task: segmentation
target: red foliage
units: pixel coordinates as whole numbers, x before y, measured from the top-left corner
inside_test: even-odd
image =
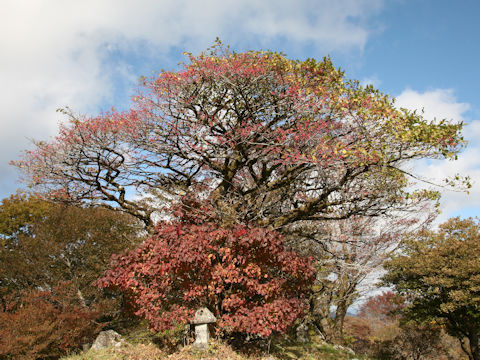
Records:
[[[63,200],[95,202],[118,207],[142,220],[150,228],[152,210],[135,201],[131,189],[146,193],[160,189],[172,194],[179,194],[193,184],[205,184],[205,179],[218,179],[211,190],[229,201],[229,208],[245,222],[262,221],[262,225],[278,227],[306,220],[344,219],[352,215],[379,215],[407,208],[418,201],[429,199],[437,193],[421,190],[411,196],[405,191],[410,181],[403,170],[406,162],[422,158],[454,158],[464,145],[460,132],[462,125],[444,121],[432,122],[406,110],[398,110],[391,99],[369,87],[361,87],[358,82],[347,80],[328,58],[318,62],[314,60],[293,61],[273,52],[256,52],[234,53],[218,45],[213,51],[190,57],[188,62],[176,72],[162,71],[151,78],[144,78],[129,110],[121,113],[115,111],[92,117],[78,116],[67,110],[70,122],[61,126],[58,136],[51,142],[37,142],[35,150],[26,152],[21,161],[13,163],[24,172],[26,181],[50,198]]]
[[[238,332],[254,334],[266,337],[275,332],[283,334],[306,309],[306,301],[309,285],[313,281],[314,271],[309,260],[283,248],[280,235],[273,231],[239,225],[229,229],[221,228],[213,222],[195,223],[183,223],[179,221],[171,224],[164,222],[158,225],[154,236],[146,241],[139,247],[123,256],[114,256],[110,268],[98,283],[101,287],[118,287],[128,293],[137,306],[136,314],[147,319],[154,331],[164,330],[189,321],[197,307],[206,306],[217,316],[219,329],[228,332]]]
[[[83,307],[72,304],[73,294],[69,294],[69,287],[62,286],[52,291],[37,291],[25,293],[19,301],[9,301],[5,312],[0,312],[0,358],[31,359],[46,359],[57,358],[72,350],[80,348],[82,344],[89,342],[102,326],[94,321],[97,314]]]
[[[399,311],[406,306],[405,302],[405,298],[396,294],[391,291],[387,291],[375,296],[370,298],[360,307],[359,311],[358,316],[364,318],[371,318],[383,321],[389,320],[392,321],[396,319]]]

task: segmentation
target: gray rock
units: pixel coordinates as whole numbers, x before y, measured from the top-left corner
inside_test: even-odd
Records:
[[[92,343],[91,349],[97,350],[112,347],[118,347],[124,344],[125,342],[122,338],[120,334],[119,334],[113,330],[108,330],[100,332],[93,344]]]
[[[355,353],[351,348],[344,346],[339,345],[335,345],[332,347],[336,350],[338,350],[346,352],[352,355],[355,355]]]

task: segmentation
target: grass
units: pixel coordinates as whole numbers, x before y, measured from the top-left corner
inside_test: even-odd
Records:
[[[99,350],[91,350],[77,355],[73,355],[63,358],[65,360],[138,360],[153,360],[166,359],[166,353],[161,350],[156,346],[152,344],[127,344],[120,347],[110,348]]]
[[[280,343],[272,345],[270,354],[262,353],[258,351],[250,354],[246,354],[233,350],[231,346],[216,341],[212,341],[206,350],[200,350],[190,345],[182,348],[175,353],[169,354],[153,344],[128,344],[121,347],[101,350],[90,350],[84,353],[63,358],[63,360],[152,360],[220,360],[291,360],[295,359],[316,360],[330,360],[369,359],[364,357],[351,354],[347,352],[326,344],[321,344],[313,342],[307,344],[289,343]]]

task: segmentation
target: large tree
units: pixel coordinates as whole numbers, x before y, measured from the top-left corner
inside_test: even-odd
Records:
[[[202,188],[203,196],[210,196],[225,221],[284,229],[295,223],[347,218],[353,215],[378,215],[408,207],[420,200],[435,197],[432,191],[420,191],[409,195],[406,190],[411,178],[404,165],[416,159],[453,159],[463,145],[460,123],[425,120],[420,114],[396,108],[392,99],[369,86],[365,87],[344,77],[343,72],[333,66],[330,59],[295,61],[273,52],[253,52],[237,53],[216,45],[211,51],[192,57],[179,71],[163,71],[151,78],[144,78],[130,110],[123,112],[112,111],[95,117],[79,116],[65,109],[70,121],[61,127],[59,135],[52,142],[37,142],[35,150],[26,152],[16,164],[24,173],[26,181],[52,198],[99,203],[131,213],[152,229],[154,208],[145,202],[135,201],[135,190],[144,193],[153,192],[155,196],[170,200],[196,186]]]
[[[458,338],[469,359],[480,360],[480,349],[479,345],[480,325],[480,220],[471,218],[463,220],[459,218],[454,218],[441,225],[438,231],[424,230],[408,235],[401,252],[384,265],[388,271],[384,279],[387,284],[393,285],[398,292],[408,297],[410,304],[405,310],[405,316],[416,321],[435,321],[444,325],[448,333]],[[468,338],[467,344],[463,341]]]

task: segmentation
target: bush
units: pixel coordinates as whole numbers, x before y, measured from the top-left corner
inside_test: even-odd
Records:
[[[94,320],[97,314],[72,302],[74,295],[69,287],[65,284],[51,291],[32,291],[24,294],[18,299],[11,299],[7,302],[6,311],[0,313],[0,359],[55,359],[69,352],[79,348],[84,344],[92,340],[94,336],[101,328],[102,324],[98,324]]]
[[[273,231],[240,225],[229,228],[221,228],[213,222],[188,219],[190,223],[161,223],[153,236],[136,249],[123,256],[114,257],[110,268],[98,283],[101,287],[120,287],[137,306],[136,314],[147,319],[152,330],[159,331],[170,329],[190,321],[196,309],[205,306],[213,311],[218,320],[217,325],[222,332],[250,334],[267,337],[274,333],[284,333],[307,308],[307,299],[314,272],[309,260],[285,249],[280,235]]]

